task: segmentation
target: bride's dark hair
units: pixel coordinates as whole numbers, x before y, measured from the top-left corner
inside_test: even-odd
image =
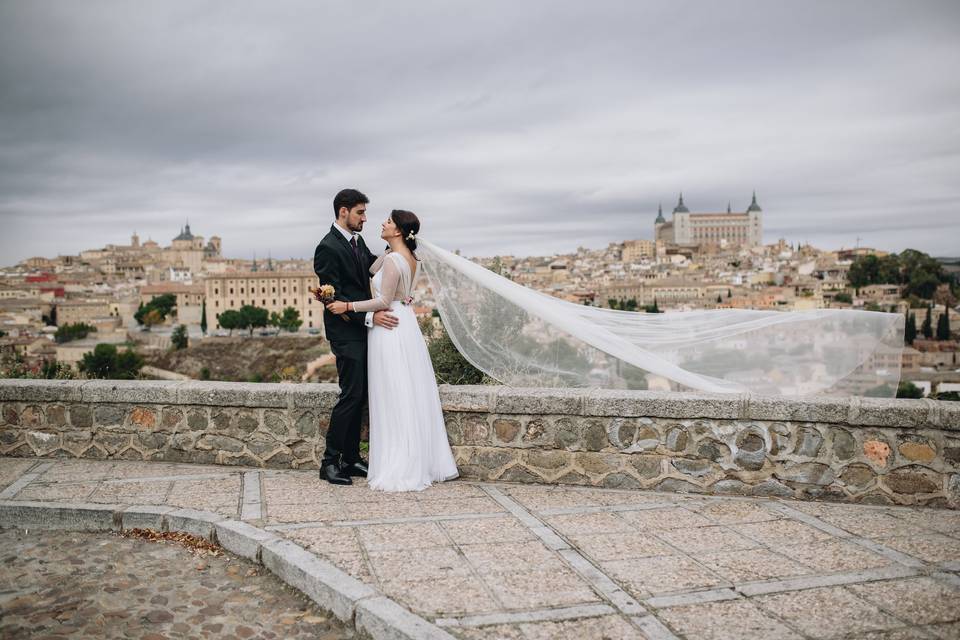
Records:
[[[390,216],[396,226],[401,233],[407,247],[414,253],[418,245],[415,236],[419,233],[420,227],[420,222],[417,216],[409,211],[396,209],[391,212]]]

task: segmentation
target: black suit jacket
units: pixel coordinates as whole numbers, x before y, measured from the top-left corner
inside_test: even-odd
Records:
[[[375,259],[365,244],[361,236],[356,235],[360,256],[360,264],[358,265],[353,249],[341,232],[332,225],[328,233],[315,248],[314,269],[321,285],[328,284],[335,288],[335,299],[343,301],[353,301],[366,300],[371,297],[369,269]],[[348,322],[324,309],[324,323],[326,336],[329,341],[366,341],[368,332],[364,322],[366,314],[362,312],[349,312],[345,315],[349,318]]]

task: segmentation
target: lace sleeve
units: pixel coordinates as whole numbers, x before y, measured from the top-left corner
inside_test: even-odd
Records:
[[[383,272],[380,291],[380,295],[369,300],[352,302],[354,311],[361,312],[378,311],[389,307],[394,298],[400,283],[401,277],[400,270],[395,260],[385,260],[383,263]]]
[[[369,273],[372,275],[378,272],[382,267],[388,252],[376,258],[376,259],[372,264],[369,269]]]

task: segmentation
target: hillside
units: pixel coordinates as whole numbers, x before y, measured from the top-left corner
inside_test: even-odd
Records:
[[[253,338],[241,336],[229,337],[213,337],[194,342],[189,348],[153,356],[147,355],[147,364],[162,369],[174,371],[200,380],[203,368],[209,369],[209,378],[213,380],[242,381],[256,380],[269,381],[275,376],[300,380],[309,364],[329,354],[329,346],[324,339],[282,336]],[[321,367],[311,381],[336,381],[336,369],[331,363]]]

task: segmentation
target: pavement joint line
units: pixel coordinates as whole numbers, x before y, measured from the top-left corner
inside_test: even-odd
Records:
[[[442,627],[476,627],[500,624],[510,624],[549,621],[562,621],[602,616],[617,613],[614,608],[606,604],[587,604],[549,609],[542,609],[531,611],[482,614],[461,617],[439,618],[435,620],[435,624]]]
[[[334,566],[326,560],[287,539],[280,538],[258,527],[211,512],[189,509],[172,510],[162,505],[141,505],[134,507],[124,505],[1,500],[0,505],[0,528],[28,528],[32,530],[57,529],[90,532],[120,530],[126,512],[148,512],[162,518],[162,528],[189,532],[211,540],[215,538],[229,551],[258,563],[277,577],[356,630],[359,636],[382,640],[457,640],[444,630]]]
[[[563,549],[558,552],[576,572],[582,576],[588,583],[621,612],[627,615],[639,615],[647,613],[647,609],[620,587],[608,576],[592,564],[588,559],[575,549]]]
[[[250,520],[258,520],[263,517],[261,483],[261,474],[257,471],[248,471],[243,473],[242,478],[242,497],[241,514],[240,519],[245,521]]]
[[[469,559],[463,551],[462,544],[457,542],[448,530],[440,524],[435,524],[434,527],[440,531],[442,536],[448,541],[459,557],[469,569],[475,583],[481,586],[486,593],[490,600],[498,605],[503,609],[508,609],[509,605],[505,601],[505,599],[499,596],[481,574],[474,562]],[[367,550],[359,534],[360,528],[354,530],[365,556]],[[373,568],[373,563],[370,563],[371,569]]]
[[[700,604],[738,599],[742,597],[740,594],[729,588],[720,588],[700,591],[695,591],[651,597],[644,600],[643,603],[656,609],[694,604]]]
[[[833,536],[837,538],[846,539],[853,537],[853,534],[845,530],[804,512],[779,502],[773,502],[766,505],[772,510],[780,513],[790,518],[801,522]]]
[[[568,507],[554,508],[532,511],[538,515],[547,517],[563,515],[572,515],[596,513],[611,512],[627,512],[642,511],[669,508],[674,506],[667,503],[646,503],[644,504],[628,504],[588,506]]]
[[[41,462],[32,466],[12,483],[3,490],[0,494],[0,500],[10,500],[53,466],[55,462]]]
[[[296,523],[288,523],[265,526],[266,530],[291,530],[324,526],[349,527],[389,524],[423,523],[434,522],[502,518],[507,517],[511,514],[501,512],[496,513],[462,514],[452,514],[429,516],[414,516],[363,520],[315,521]]]
[[[498,487],[484,484],[480,488],[499,504],[512,514],[526,526],[531,529],[543,527],[544,523],[534,516],[525,508],[502,492]]]
[[[648,640],[679,640],[677,636],[665,625],[653,615],[637,616],[631,618],[632,623],[639,628],[644,634]]]
[[[49,485],[51,484],[64,485],[86,484],[95,481],[105,484],[132,484],[143,482],[187,481],[213,479],[224,479],[233,477],[236,473],[226,473],[161,476],[154,476],[123,478],[116,478],[96,480],[71,480],[65,481],[51,480],[37,484]]]
[[[948,584],[959,590],[960,588],[960,576],[953,573],[937,571],[930,574],[930,577],[942,583]]]
[[[557,552],[563,560],[597,592],[619,611],[629,616],[647,614],[647,609],[620,587],[578,550],[572,547],[551,528],[533,515],[525,508],[495,486],[483,484],[482,489],[495,500],[514,515],[547,546]]]
[[[570,545],[552,529],[544,525],[536,527],[530,527],[529,530],[535,535],[540,538],[543,543],[549,548],[555,551],[565,550],[570,549]]]
[[[849,541],[872,551],[900,565],[917,569],[927,568],[929,566],[927,562],[896,550],[876,541],[863,537],[857,536],[849,538]]]
[[[791,592],[823,587],[838,586],[917,576],[920,572],[912,568],[899,565],[889,565],[889,566],[866,570],[815,575],[801,576],[783,579],[741,583],[733,585],[735,590],[745,596],[750,597],[775,593]]]
[[[879,542],[857,535],[825,522],[818,518],[782,503],[768,503],[771,509],[816,528],[837,538],[844,539],[870,550],[898,564],[913,568],[924,568],[929,566],[927,562],[891,548]]]

